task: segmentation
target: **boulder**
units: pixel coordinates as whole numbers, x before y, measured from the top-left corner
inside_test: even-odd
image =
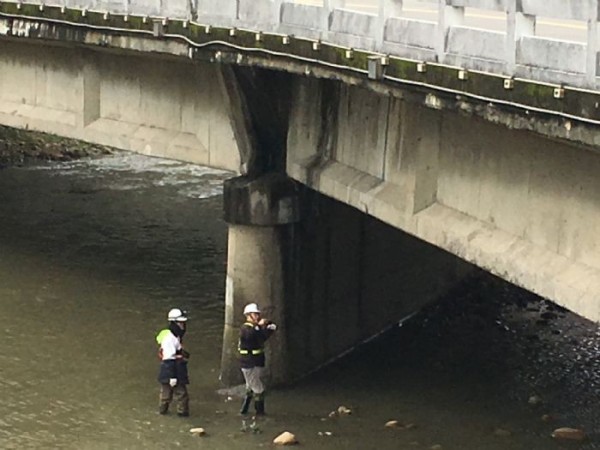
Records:
[[[278,436],[273,440],[273,443],[277,445],[293,445],[298,443],[297,439],[296,439],[295,435],[289,432],[285,431]]]

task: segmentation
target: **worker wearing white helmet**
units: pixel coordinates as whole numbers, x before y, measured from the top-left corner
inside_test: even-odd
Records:
[[[185,417],[189,416],[189,398],[186,386],[189,382],[187,367],[187,361],[189,357],[189,353],[183,349],[182,340],[186,330],[187,316],[185,312],[178,308],[173,308],[168,313],[167,318],[169,322],[168,328],[161,330],[155,338],[159,346],[159,358],[161,362],[158,380],[161,384],[159,403],[159,414],[167,414],[171,401],[175,400],[178,416]]]
[[[265,414],[264,397],[265,388],[261,378],[265,363],[264,345],[266,341],[277,328],[275,324],[261,317],[261,311],[256,303],[251,303],[246,305],[243,312],[246,318],[245,322],[241,328],[238,348],[240,355],[241,368],[246,384],[246,395],[243,401],[240,413],[246,415],[253,397],[254,399],[256,414],[260,415]]]

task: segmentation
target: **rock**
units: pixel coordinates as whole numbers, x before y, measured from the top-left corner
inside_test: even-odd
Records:
[[[191,433],[196,436],[204,436],[206,433],[204,428],[198,427],[196,428],[194,428],[190,429],[190,433]]]
[[[504,437],[511,436],[512,433],[508,430],[499,428],[496,428],[494,431],[494,435]]]
[[[298,443],[297,439],[296,439],[295,435],[289,432],[285,431],[278,436],[273,440],[273,443],[277,445],[293,445]]]
[[[236,386],[228,388],[223,388],[216,391],[219,395],[226,397],[233,397],[242,398],[245,396],[246,392],[246,388],[245,384],[241,384]]]
[[[430,446],[430,450],[441,450],[443,449],[442,445],[438,444],[437,444]]]
[[[551,422],[555,420],[555,417],[549,414],[545,414],[541,416],[541,420],[546,423]]]
[[[387,428],[396,428],[400,426],[400,423],[396,420],[391,420],[387,422],[386,421],[385,426]]]
[[[554,430],[551,436],[556,439],[575,440],[579,441],[585,439],[585,434],[583,430],[579,429],[566,427],[561,427],[563,428],[558,428]]]
[[[533,395],[529,397],[528,402],[529,404],[534,405],[540,404],[542,401],[540,397],[535,395]]]
[[[352,411],[344,406],[340,406],[339,408],[338,406],[337,412],[340,416],[345,415],[349,415],[353,412]]]

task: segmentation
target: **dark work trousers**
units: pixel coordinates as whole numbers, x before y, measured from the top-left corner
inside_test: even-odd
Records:
[[[169,409],[169,405],[173,400],[176,405],[177,414],[189,414],[189,398],[186,385],[184,384],[178,384],[173,387],[168,384],[161,384],[159,403],[159,410],[165,412]]]

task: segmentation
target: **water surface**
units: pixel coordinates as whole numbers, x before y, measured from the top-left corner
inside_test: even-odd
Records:
[[[0,449],[149,449],[182,448],[239,449],[270,447],[272,439],[285,429],[296,434],[305,449],[427,449],[439,443],[443,449],[511,450],[522,449],[598,448],[599,337],[596,326],[532,295],[486,275],[474,278],[407,322],[344,359],[288,388],[273,390],[267,398],[267,417],[257,422],[259,433],[243,432],[238,400],[217,395],[224,302],[227,225],[221,220],[222,182],[231,174],[187,164],[122,153],[105,158],[0,170],[0,363]],[[155,333],[165,325],[166,312],[174,305],[188,310],[191,318],[186,343],[191,353],[191,418],[156,415],[158,389]],[[549,435],[557,426],[584,426],[590,438],[584,443],[557,443]],[[329,417],[341,404],[352,410],[351,416]],[[203,438],[191,437],[189,428],[203,426],[209,434]],[[387,420],[398,420],[404,427],[385,429]],[[546,414],[553,416],[549,423],[540,419]],[[529,404],[532,395],[541,401]]]

